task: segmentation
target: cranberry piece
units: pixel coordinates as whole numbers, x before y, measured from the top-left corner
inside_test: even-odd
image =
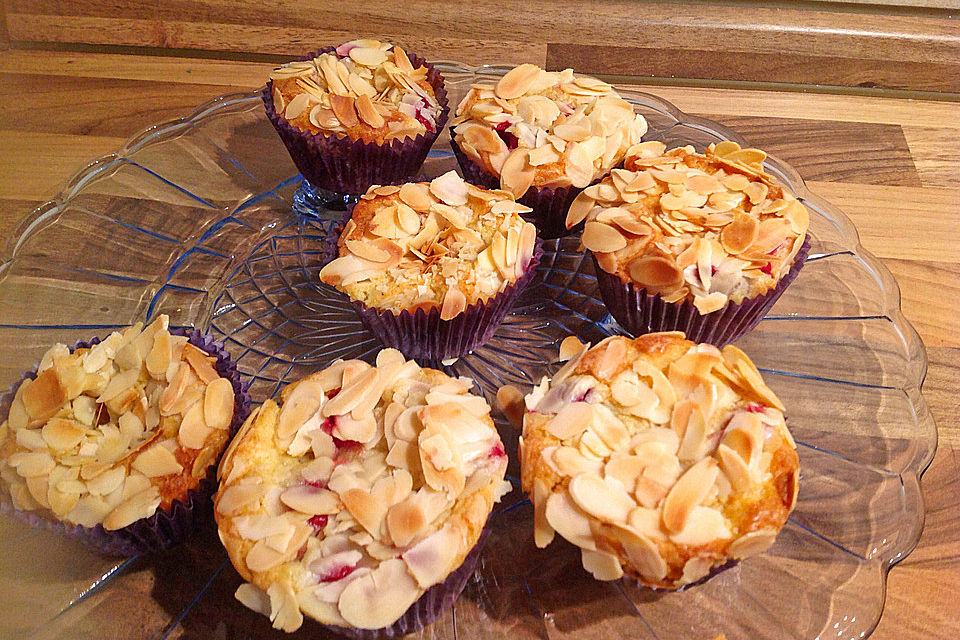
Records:
[[[745,410],[752,413],[764,413],[765,407],[762,405],[755,403],[751,403],[745,406]]]
[[[424,125],[426,129],[429,133],[433,133],[434,129],[432,123],[423,116],[418,109],[415,113],[415,117],[420,123]]]
[[[505,121],[497,124],[494,128],[498,135],[511,150],[517,148],[518,144],[518,138],[511,133],[505,132],[510,123]]]
[[[328,521],[328,515],[315,515],[308,520],[308,524],[312,526],[317,534],[321,532],[326,525]]]
[[[500,458],[506,455],[504,447],[501,443],[497,443],[491,450],[488,455],[488,458]]]
[[[322,481],[313,481],[305,480],[305,484],[316,488],[323,489],[327,488],[327,484]]]
[[[762,272],[772,277],[772,267],[771,263],[767,263],[767,264],[763,266],[760,270]]]
[[[335,582],[345,577],[354,571],[355,567],[345,565],[336,568],[319,577],[319,582]]]
[[[711,265],[711,275],[716,275],[716,274],[718,271],[718,269],[714,266]]]

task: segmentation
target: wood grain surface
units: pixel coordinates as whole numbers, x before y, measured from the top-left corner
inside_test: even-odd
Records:
[[[575,67],[585,72],[658,77],[906,89],[951,92],[960,92],[960,28],[949,7],[939,10],[908,7],[893,12],[862,6],[786,3],[781,7],[762,2],[639,2],[635,0],[558,0],[551,2],[519,0],[482,0],[446,3],[429,0],[369,0],[335,4],[304,0],[276,3],[259,0],[83,0],[67,3],[56,0],[5,0],[8,38],[15,45],[102,45],[205,51],[241,58],[253,54],[297,55],[322,43],[347,40],[353,32],[390,40],[430,58],[444,57],[472,63],[545,62],[549,68]]]
[[[598,64],[611,60],[607,50],[584,53],[587,47],[630,47],[655,37],[682,50],[678,24],[697,30],[700,51],[749,53],[748,41],[774,26],[790,25],[801,10],[760,10],[754,26],[738,28],[734,8],[698,20],[660,4],[603,2],[603,30],[586,3],[556,2],[556,18],[545,28],[540,3],[475,2],[455,9],[414,1],[408,13],[418,20],[378,20],[379,2],[361,2],[335,9],[319,5],[305,15],[293,4],[230,1],[133,3],[126,1],[63,3],[52,0],[2,0],[13,48],[0,52],[0,242],[7,238],[19,218],[50,197],[86,162],[119,148],[129,136],[154,123],[183,115],[208,98],[260,86],[272,64],[268,61],[202,58],[181,49],[288,55],[349,36],[352,30],[398,37],[444,57],[480,61]],[[939,430],[938,454],[923,480],[927,524],[918,549],[890,572],[885,613],[873,638],[960,638],[955,596],[960,590],[960,402],[956,391],[960,382],[960,197],[960,106],[957,102],[822,93],[685,86],[645,86],[690,113],[719,120],[796,167],[814,191],[840,207],[856,223],[863,246],[881,259],[900,283],[903,311],[925,343],[930,366],[923,391]],[[854,12],[835,29],[825,10],[801,12],[820,39],[770,33],[763,46],[801,56],[836,56],[852,50],[833,31],[861,30],[874,56],[886,42],[885,58],[934,69],[914,87],[956,91],[960,67],[955,22],[941,15],[888,17]],[[123,576],[123,598],[113,600],[93,593],[91,603],[119,625],[103,636],[137,638],[144,620],[181,606],[176,593],[159,596],[153,586],[157,575],[138,565]],[[100,53],[21,48],[25,42],[108,44]],[[174,48],[164,56],[114,52],[115,44]],[[171,565],[164,570],[165,582],[189,589]],[[685,67],[674,74],[699,78]],[[867,76],[854,73],[849,82],[859,83]],[[511,10],[493,16],[492,5]],[[883,40],[896,30],[903,38]]]

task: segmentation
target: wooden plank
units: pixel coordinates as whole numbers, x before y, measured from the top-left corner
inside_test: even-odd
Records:
[[[0,129],[126,138],[142,128],[189,113],[198,105],[220,95],[240,91],[247,91],[247,87],[134,80],[16,74],[5,73],[0,84]]]
[[[938,187],[948,187],[960,184],[960,162],[956,151],[960,148],[960,131],[953,129],[945,129],[938,127],[916,127],[908,126],[903,128],[903,132],[910,149],[910,154],[914,159],[921,182],[923,186]]]
[[[588,44],[550,44],[547,50],[547,69],[556,70],[572,67],[584,73],[597,74],[606,73],[638,77],[671,78],[679,77],[705,80],[788,83],[952,92],[960,92],[960,60],[953,63],[934,63],[922,61],[905,61],[888,58],[889,51],[874,48],[875,53],[884,57],[864,56],[860,57],[781,53],[774,55],[745,55],[746,52],[716,51],[701,49],[667,49],[647,47],[608,46]]]
[[[0,198],[0,247],[5,247],[7,242],[12,236],[18,222],[43,203],[41,200],[23,200],[9,199],[5,198]]]
[[[812,181],[807,184],[813,192],[829,201],[851,218],[858,230],[862,244],[872,253],[882,258],[893,258],[907,260],[924,260],[960,264],[960,244],[951,240],[957,238],[957,222],[960,218],[960,189],[941,189],[848,184]],[[942,240],[932,242],[932,237]]]
[[[960,103],[947,101],[904,99],[881,97],[845,95],[834,93],[819,94],[788,91],[762,91],[742,89],[725,89],[641,84],[635,87],[668,100],[687,113],[708,113],[730,116],[755,116],[777,118],[789,113],[791,117],[839,122],[855,122],[960,129]],[[626,86],[618,83],[618,87]]]
[[[744,137],[750,144],[791,163],[806,180],[920,187],[921,183],[902,129],[898,126],[851,122],[836,122],[789,118],[713,115],[705,115],[728,126]]]
[[[290,55],[361,34],[391,39],[427,56],[453,58],[471,62],[546,62],[548,44],[553,65],[575,62],[590,72],[613,65],[619,71],[636,76],[648,73],[634,63],[657,66],[655,74],[665,76],[714,77],[948,90],[955,89],[960,48],[960,37],[955,20],[945,16],[897,15],[712,4],[648,3],[639,12],[634,2],[564,1],[555,3],[481,0],[463,6],[420,0],[405,4],[404,11],[417,20],[397,19],[395,3],[379,0],[316,7],[302,1],[283,4],[221,0],[213,2],[111,2],[104,0],[62,3],[51,0],[10,0],[10,38],[16,42],[82,43],[283,54]],[[632,43],[645,43],[652,51],[644,51]]]
[[[10,40],[7,25],[7,17],[6,0],[0,0],[0,50],[8,50],[10,46]]]
[[[83,135],[49,134],[30,132],[0,130],[0,184],[5,185],[3,197],[16,200],[44,201],[54,196],[71,176],[86,162],[120,149],[126,138]]]
[[[960,300],[960,265],[955,263],[885,258],[881,260],[894,276],[901,291],[901,308],[905,316],[918,332],[927,346],[941,346],[960,347],[960,314],[952,313],[945,313],[945,306],[930,303],[937,300]]]
[[[83,43],[106,45],[122,45],[222,51],[267,53],[288,56],[302,55],[323,46],[356,38],[358,33],[402,44],[408,51],[433,59],[457,60],[473,64],[489,63],[512,64],[531,62],[544,65],[546,56],[546,44],[526,42],[520,39],[501,40],[492,38],[432,38],[395,31],[375,32],[370,27],[350,32],[339,29],[265,26],[261,24],[237,25],[175,22],[162,22],[134,19],[118,21],[110,18],[41,16],[10,14],[11,41]]]
[[[955,347],[926,346],[928,358],[928,375],[921,390],[938,428],[940,447],[957,449],[960,454],[960,423],[956,418],[960,410],[960,395],[956,391],[960,383],[960,351]],[[954,492],[953,502],[960,508],[960,503],[955,499],[958,494]]]

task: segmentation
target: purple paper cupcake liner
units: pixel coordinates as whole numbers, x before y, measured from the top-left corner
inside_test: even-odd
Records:
[[[533,211],[521,215],[537,227],[539,236],[547,239],[563,237],[574,232],[580,225],[568,230],[565,223],[568,210],[573,201],[584,188],[569,187],[531,187],[517,202],[531,208]],[[490,189],[500,189],[500,179],[488,173],[475,163],[463,152],[455,141],[452,126],[450,132],[450,143],[465,180],[475,185]]]
[[[106,555],[115,556],[128,556],[168,549],[178,544],[197,531],[201,524],[212,517],[212,495],[216,487],[216,459],[211,464],[207,474],[194,489],[188,491],[185,500],[174,500],[168,510],[158,509],[154,515],[117,530],[105,530],[101,524],[91,528],[55,520],[35,512],[22,511],[14,507],[6,493],[0,491],[0,511],[13,514],[28,525],[52,531],[78,541]],[[234,417],[228,429],[232,438],[250,412],[251,399],[246,383],[240,381],[239,371],[220,342],[195,330],[173,327],[169,332],[173,335],[186,336],[191,344],[216,357],[214,367],[221,376],[230,380],[234,390]],[[10,387],[0,400],[0,422],[5,421],[17,389],[24,380],[35,378],[38,370],[35,368],[21,375],[21,380]],[[98,336],[88,340],[80,340],[69,351],[91,347],[102,341]]]
[[[463,356],[488,341],[496,331],[522,291],[534,276],[542,255],[542,242],[537,238],[533,255],[527,270],[511,285],[485,302],[478,302],[469,306],[460,314],[449,320],[441,320],[439,308],[434,307],[428,312],[418,308],[414,314],[405,310],[398,314],[373,308],[356,301],[350,300],[362,323],[384,346],[398,348],[406,357],[437,361]]]
[[[617,275],[606,272],[597,264],[595,256],[591,254],[601,296],[608,310],[622,328],[633,336],[656,332],[681,330],[689,340],[700,343],[706,342],[721,348],[753,329],[766,314],[797,275],[805,262],[810,249],[810,241],[807,237],[798,252],[790,269],[774,288],[762,295],[736,303],[730,302],[721,309],[704,315],[689,301],[667,303],[658,295],[647,294],[645,289],[636,289],[633,283],[624,283]]]
[[[299,171],[311,185],[340,194],[361,195],[372,185],[397,183],[418,172],[430,149],[446,122],[449,112],[447,93],[441,73],[420,57],[407,53],[414,68],[424,66],[428,69],[427,79],[433,88],[437,101],[441,108],[434,131],[382,145],[351,140],[345,136],[315,134],[295,128],[275,112],[272,92],[274,82],[268,80],[261,93],[267,116],[275,128]],[[310,60],[324,53],[334,51],[336,47],[325,47],[298,60]]]
[[[321,624],[320,626],[344,636],[360,640],[388,639],[403,636],[420,630],[433,622],[455,602],[466,586],[476,567],[489,531],[489,525],[481,531],[477,542],[457,569],[450,573],[444,581],[429,588],[418,600],[414,602],[400,618],[390,626],[379,629],[357,629]]]

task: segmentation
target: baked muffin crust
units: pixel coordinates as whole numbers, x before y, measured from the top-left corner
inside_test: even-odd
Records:
[[[519,204],[507,192],[486,190],[466,183],[453,170],[429,182],[372,187],[357,204],[338,241],[338,257],[321,270],[320,279],[369,307],[394,312],[440,309],[441,319],[450,320],[471,305],[489,300],[522,277],[530,265],[535,249],[536,228],[521,217],[529,208]]]
[[[271,72],[273,102],[277,114],[299,129],[313,133],[333,134],[382,145],[396,139],[401,140],[436,131],[437,122],[441,109],[427,76],[427,68],[421,65],[415,69],[403,48],[374,40],[355,40],[343,44],[332,51],[321,53],[311,60],[290,62]]]
[[[685,340],[681,332],[647,334],[633,340],[621,336],[608,338],[592,349],[582,348],[549,382],[546,378],[526,397],[521,454],[523,486],[535,505],[535,544],[544,548],[557,533],[582,548],[583,566],[601,581],[627,575],[653,587],[676,588],[695,582],[731,559],[739,559],[768,549],[797,501],[798,458],[783,416],[783,405],[765,384],[749,359],[737,347],[718,348]]]
[[[54,520],[90,528],[100,524],[108,531],[119,529],[171,506],[199,484],[226,445],[234,410],[234,389],[230,380],[220,376],[213,366],[215,359],[183,337],[169,334],[167,316],[162,315],[145,329],[141,323],[113,333],[95,346],[70,351],[64,344],[54,345],[42,358],[35,380],[25,380],[17,390],[6,421],[0,427],[0,483],[17,509],[37,512]]]
[[[666,151],[662,142],[645,142],[630,148],[622,169],[615,169],[598,184],[585,189],[571,204],[566,223],[569,229],[586,219],[581,243],[593,253],[601,269],[669,302],[691,301],[702,315],[722,308],[729,302],[739,303],[772,290],[791,267],[805,239],[809,221],[807,209],[763,171],[764,152],[754,149],[742,149],[733,141],[710,145],[702,155],[689,146]]]
[[[484,399],[467,392],[472,382],[420,367],[391,348],[380,351],[375,367],[358,360],[340,361],[283,389],[281,406],[269,399],[253,414],[229,448],[220,466],[221,485],[214,504],[219,533],[237,571],[249,582],[236,593],[241,602],[268,615],[277,629],[292,631],[300,627],[305,614],[325,624],[373,630],[392,625],[429,587],[444,581],[476,543],[494,503],[510,486],[503,481],[507,460]]]
[[[556,72],[547,72],[532,64],[523,64],[511,70],[495,84],[478,83],[474,85],[457,108],[453,131],[455,142],[467,156],[491,175],[500,177],[501,187],[519,199],[530,187],[585,187],[621,162],[628,148],[640,141],[647,128],[645,120],[606,83],[586,76],[575,76],[572,69]]]

